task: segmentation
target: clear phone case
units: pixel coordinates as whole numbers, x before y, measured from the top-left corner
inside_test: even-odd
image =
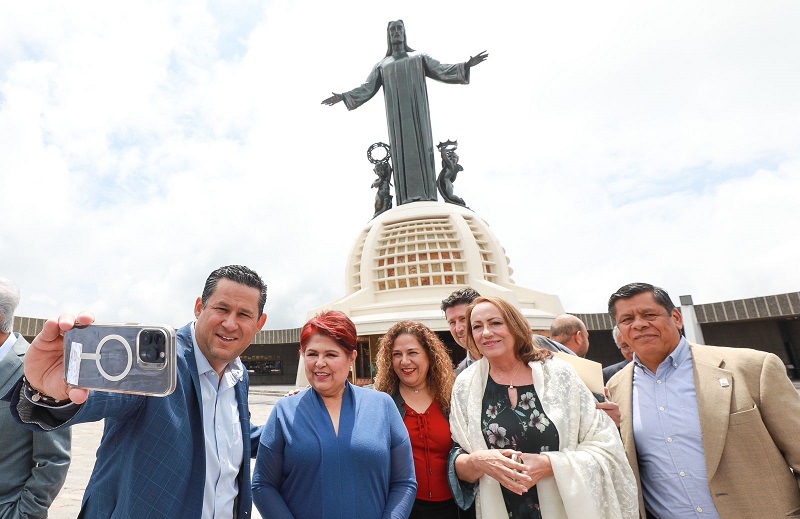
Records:
[[[139,394],[154,396],[166,396],[174,391],[176,384],[176,333],[174,328],[168,325],[116,324],[100,324],[73,328],[64,334],[64,359],[65,379],[70,386],[103,391]]]

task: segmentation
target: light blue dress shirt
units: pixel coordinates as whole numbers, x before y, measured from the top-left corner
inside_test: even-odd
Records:
[[[239,492],[237,478],[241,468],[243,457],[242,433],[234,386],[242,380],[244,367],[239,358],[228,364],[221,380],[200,349],[196,341],[194,323],[191,328],[194,353],[197,365],[202,395],[202,411],[205,445],[206,476],[204,490],[202,519],[231,519]]]
[[[645,503],[647,508],[660,519],[715,518],[720,517],[714,505],[708,484],[706,465],[694,378],[691,350],[685,338],[681,338],[677,347],[658,367],[655,374],[644,366],[634,353],[633,408],[633,430]]]

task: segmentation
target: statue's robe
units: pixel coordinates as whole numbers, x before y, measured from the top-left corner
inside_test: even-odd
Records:
[[[397,205],[418,201],[437,201],[436,174],[428,97],[425,76],[446,83],[469,84],[469,68],[463,63],[453,65],[440,63],[428,55],[420,52],[410,52],[406,55],[398,58],[387,56],[375,66],[366,80],[361,86],[343,94],[344,102],[349,110],[355,109],[372,98],[383,85],[387,121],[391,150]]]

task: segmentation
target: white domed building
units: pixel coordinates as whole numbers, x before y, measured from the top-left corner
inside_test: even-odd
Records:
[[[438,332],[446,344],[453,345],[441,307],[441,301],[457,289],[470,286],[483,295],[499,296],[515,305],[529,321],[532,330],[549,334],[550,322],[564,310],[558,297],[515,285],[511,277],[513,272],[502,246],[485,221],[467,208],[453,204],[430,201],[405,204],[378,215],[361,230],[347,261],[344,296],[309,312],[308,318],[324,310],[341,310],[353,320],[359,333],[359,358],[356,370],[358,379],[370,378],[370,359],[374,358],[378,340],[392,325],[403,320],[419,321]],[[298,385],[306,384],[302,367],[298,373]],[[455,357],[464,356],[458,347],[452,349]]]

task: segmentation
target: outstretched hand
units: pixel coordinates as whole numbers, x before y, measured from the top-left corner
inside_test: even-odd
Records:
[[[25,356],[24,365],[25,376],[33,388],[39,392],[58,400],[68,400],[81,405],[87,398],[90,391],[84,389],[72,388],[66,383],[64,376],[64,342],[63,333],[73,328],[76,324],[87,325],[94,322],[94,316],[89,312],[80,312],[77,317],[70,314],[63,314],[56,320],[51,319],[47,320],[42,331],[35,338]]]
[[[333,93],[331,94],[334,94],[330,97],[323,100],[321,104],[328,105],[326,106],[331,106],[336,104],[343,100],[343,96],[341,94]]]
[[[471,67],[479,64],[484,61],[488,58],[488,51],[483,51],[475,56],[470,56],[470,57],[466,64],[467,67]]]

